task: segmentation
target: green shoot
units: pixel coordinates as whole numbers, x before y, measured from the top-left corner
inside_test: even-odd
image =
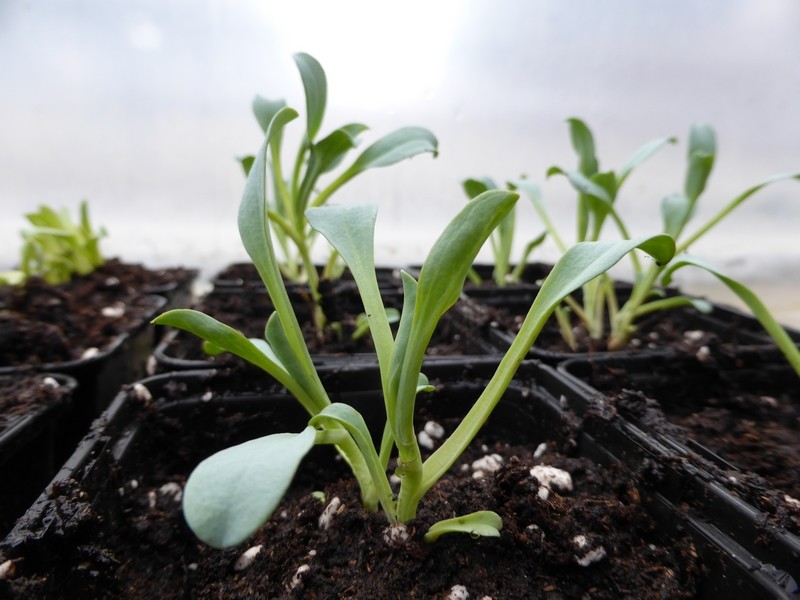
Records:
[[[24,215],[32,227],[21,232],[24,242],[22,247],[20,269],[0,274],[0,283],[14,285],[22,284],[31,277],[40,277],[50,284],[55,285],[68,282],[74,275],[87,275],[105,262],[99,250],[99,240],[106,235],[105,229],[93,230],[89,217],[87,201],[82,201],[80,207],[79,223],[74,222],[67,209],[57,211],[47,206],[41,206],[37,212]]]

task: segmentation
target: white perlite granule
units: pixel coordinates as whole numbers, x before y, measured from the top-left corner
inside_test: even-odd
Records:
[[[503,458],[498,454],[488,454],[485,456],[476,460],[471,464],[471,468],[473,471],[473,478],[480,479],[484,477],[488,473],[496,472],[503,465]]]
[[[234,565],[234,571],[240,572],[250,567],[253,564],[258,554],[262,551],[263,545],[257,545],[246,550],[236,561]]]
[[[329,529],[335,515],[339,512],[342,507],[342,502],[338,497],[334,497],[323,511],[318,521],[319,528],[325,530]]]
[[[570,492],[574,489],[570,473],[561,469],[544,465],[537,465],[530,470],[530,475],[538,480],[541,486],[539,492],[540,498],[543,494],[545,501],[550,494],[542,492],[542,488],[560,492]]]
[[[447,597],[447,600],[468,600],[470,596],[466,587],[462,585],[458,584],[451,587],[450,591]]]

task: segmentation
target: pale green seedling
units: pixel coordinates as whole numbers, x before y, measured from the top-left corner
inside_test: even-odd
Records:
[[[99,240],[107,234],[103,227],[95,231],[91,225],[87,201],[80,203],[78,223],[74,222],[67,209],[57,210],[42,204],[37,212],[24,215],[32,227],[22,231],[23,243],[21,252],[20,269],[0,274],[0,283],[15,285],[21,284],[31,277],[41,277],[48,283],[54,285],[67,282],[75,275],[87,275],[106,262],[99,251]]]
[[[297,53],[294,58],[302,79],[306,103],[305,129],[293,162],[286,173],[282,157],[283,134],[279,134],[271,139],[268,155],[268,166],[272,183],[269,196],[264,207],[269,217],[273,235],[281,254],[280,268],[288,280],[298,282],[307,281],[317,308],[315,316],[319,330],[324,324],[324,316],[319,306],[319,275],[312,261],[312,250],[317,234],[309,225],[305,217],[307,208],[322,206],[348,182],[369,170],[389,166],[423,153],[437,154],[438,141],[429,130],[418,127],[404,127],[382,137],[367,147],[346,167],[341,167],[349,152],[357,147],[360,135],[369,128],[361,123],[352,123],[337,128],[324,137],[320,137],[327,101],[327,79],[321,64],[309,54]],[[264,133],[277,112],[287,106],[283,100],[268,100],[258,96],[253,103],[253,111]],[[339,275],[341,270],[336,253],[332,253],[322,275],[331,278]],[[252,168],[254,157],[248,156],[240,159],[246,174]],[[326,176],[334,177],[330,181],[322,182]]]
[[[221,548],[243,542],[264,523],[281,500],[296,468],[313,445],[332,444],[349,464],[359,485],[364,507],[382,510],[389,523],[403,523],[414,519],[420,501],[461,455],[484,424],[510,384],[515,373],[551,312],[569,293],[610,268],[625,255],[639,247],[664,263],[672,258],[675,243],[668,234],[631,240],[577,244],[564,255],[544,282],[517,337],[486,386],[454,431],[431,455],[424,459],[413,427],[417,393],[431,389],[422,370],[426,349],[441,316],[458,300],[467,272],[482,245],[513,207],[519,196],[507,191],[487,191],[468,203],[443,231],[424,262],[418,280],[403,271],[404,299],[396,335],[391,330],[376,278],[374,260],[374,227],[377,211],[374,206],[330,206],[309,208],[305,213],[310,225],[327,239],[349,267],[357,284],[375,346],[387,419],[377,447],[360,412],[345,403],[331,403],[312,362],[282,281],[265,209],[272,171],[266,157],[272,142],[298,113],[286,107],[276,112],[267,129],[266,141],[252,164],[239,212],[239,229],[242,241],[264,282],[275,308],[262,339],[251,339],[199,312],[175,309],[157,318],[154,323],[178,327],[196,334],[214,346],[244,358],[274,376],[297,398],[311,418],[302,432],[276,434],[224,450],[206,459],[189,477],[182,501],[188,524],[202,541]],[[479,512],[433,528],[429,540],[447,531],[466,531],[478,535],[495,535],[500,529],[499,519]],[[394,455],[401,487],[395,496],[386,470]]]
[[[686,234],[686,229],[696,212],[697,202],[705,190],[716,157],[716,140],[714,130],[707,124],[696,124],[690,130],[686,172],[682,192],[664,198],[661,207],[664,232],[673,237],[677,244],[676,257],[673,264],[643,263],[632,254],[634,282],[629,298],[621,306],[610,277],[606,275],[584,285],[582,305],[568,297],[567,306],[583,323],[593,339],[607,338],[609,350],[624,348],[636,329],[636,320],[652,312],[680,306],[692,306],[703,312],[711,311],[711,305],[704,300],[682,295],[665,295],[660,279],[677,268],[674,264],[704,269],[718,277],[751,308],[770,334],[789,357],[797,349],[781,341],[786,335],[780,327],[766,326],[766,321],[775,321],[750,289],[722,275],[704,262],[684,256],[690,247],[717,225],[739,205],[767,186],[788,179],[800,179],[800,172],[774,176],[750,188],[724,205],[720,211],[691,234]],[[578,241],[598,239],[610,218],[623,239],[631,237],[616,203],[620,189],[635,168],[661,148],[676,141],[672,137],[653,140],[640,148],[619,171],[601,171],[595,152],[594,138],[586,124],[577,119],[569,119],[572,142],[578,158],[578,167],[575,171],[551,166],[547,175],[564,175],[578,194],[576,225]],[[511,188],[523,191],[530,197],[550,236],[563,253],[567,247],[548,214],[537,185],[525,180],[519,180],[511,183]],[[561,307],[556,312],[565,339],[573,346],[572,325],[565,309]],[[610,324],[610,332],[605,329],[606,319]]]

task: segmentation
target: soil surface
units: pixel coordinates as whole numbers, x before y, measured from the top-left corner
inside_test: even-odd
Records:
[[[369,332],[354,339],[358,316],[363,312],[363,305],[354,284],[340,283],[329,289],[323,288],[323,310],[331,326],[326,327],[320,337],[312,319],[313,305],[308,294],[299,287],[290,291],[290,296],[307,344],[312,355],[374,354],[374,346]],[[235,289],[218,289],[208,294],[197,303],[194,308],[209,315],[241,332],[248,337],[263,337],[266,321],[274,309],[264,288],[246,287]],[[486,348],[480,344],[480,333],[476,328],[463,325],[458,316],[446,313],[435,332],[427,353],[435,356],[486,353]],[[163,349],[163,356],[167,361],[161,368],[171,371],[172,359],[207,362],[228,365],[244,363],[227,353],[213,358],[204,352],[201,340],[186,332],[178,332]],[[402,309],[402,293],[383,290],[384,305],[388,308]]]
[[[471,598],[693,598],[706,575],[690,540],[658,528],[648,514],[642,483],[637,475],[617,466],[601,466],[579,455],[570,432],[553,427],[532,444],[522,444],[520,438],[531,438],[530,430],[515,436],[489,430],[467,451],[422,503],[416,519],[408,524],[409,539],[404,543],[389,542],[385,517],[360,508],[357,488],[327,447],[314,450],[313,459],[304,462],[291,491],[270,521],[247,543],[230,550],[214,550],[196,541],[182,519],[179,498],[188,473],[201,457],[237,441],[264,416],[236,415],[217,408],[204,417],[197,414],[169,416],[145,409],[144,426],[133,445],[148,453],[90,479],[100,482],[100,492],[68,480],[54,489],[48,535],[16,550],[16,578],[0,583],[11,598],[357,598],[361,599],[452,598],[463,588]],[[421,538],[434,521],[481,509],[495,510],[504,520],[500,538],[474,538],[452,533],[429,545]],[[572,475],[573,490],[550,491],[546,501],[531,468],[543,464],[563,469]],[[442,391],[426,397],[417,427],[421,428],[442,406],[463,408],[463,399]],[[328,529],[319,525],[320,515],[337,497],[341,503]],[[476,478],[473,463],[489,456],[499,468]],[[436,420],[450,433],[460,419],[448,412]],[[248,567],[236,569],[246,551],[262,546]],[[513,411],[509,416],[512,423],[527,420]],[[533,455],[541,441],[547,443],[541,454]],[[324,491],[324,502],[310,493]]]
[[[81,358],[88,349],[95,348],[103,352],[119,334],[130,330],[152,316],[159,301],[145,295],[154,292],[192,272],[182,269],[166,269],[151,271],[139,265],[124,264],[116,260],[109,260],[91,274],[74,278],[68,283],[52,286],[39,279],[31,279],[22,286],[0,286],[0,366],[28,366],[69,361]]]
[[[687,360],[675,363],[651,361],[647,367],[626,368],[624,361],[612,365],[596,364],[589,380],[592,385],[607,393],[620,411],[661,432],[676,438],[685,446],[687,437],[694,442],[727,487],[766,513],[774,523],[800,534],[800,390],[796,374],[777,351],[753,351],[730,355],[716,351],[702,360]]]

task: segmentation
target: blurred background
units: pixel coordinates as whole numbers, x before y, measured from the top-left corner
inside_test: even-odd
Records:
[[[404,125],[426,126],[440,139],[439,158],[424,155],[391,168],[367,172],[334,197],[335,202],[371,202],[379,205],[376,257],[383,264],[406,264],[421,260],[443,227],[466,201],[459,184],[466,177],[491,176],[500,182],[524,174],[541,185],[545,201],[567,239],[572,236],[575,196],[564,178],[544,178],[549,165],[575,166],[565,118],[579,116],[593,129],[602,169],[619,168],[644,142],[671,134],[679,138],[634,173],[617,202],[633,236],[661,231],[660,200],[682,189],[689,126],[703,120],[716,128],[718,152],[715,169],[694,221],[697,227],[736,195],[773,174],[800,170],[800,4],[792,0],[724,0],[652,2],[531,0],[406,2],[197,0],[103,2],[71,0],[0,1],[0,271],[17,264],[24,213],[43,203],[76,211],[81,199],[89,199],[93,220],[110,231],[102,246],[105,254],[154,266],[181,264],[200,267],[206,276],[229,262],[246,259],[236,231],[236,213],[245,178],[235,157],[256,152],[262,135],[249,106],[256,93],[304,109],[302,85],[291,55],[308,51],[320,61],[328,75],[328,109],[322,133],[354,120],[371,126],[364,143]],[[748,201],[693,248],[693,252],[760,291],[782,321],[800,326],[800,182],[788,181],[766,189]],[[735,305],[733,298],[705,275],[686,273],[679,282],[685,287]],[[518,246],[543,230],[529,203],[520,200]],[[552,261],[558,254],[549,243],[532,258]],[[287,136],[287,148],[293,155],[295,138],[299,124]]]

